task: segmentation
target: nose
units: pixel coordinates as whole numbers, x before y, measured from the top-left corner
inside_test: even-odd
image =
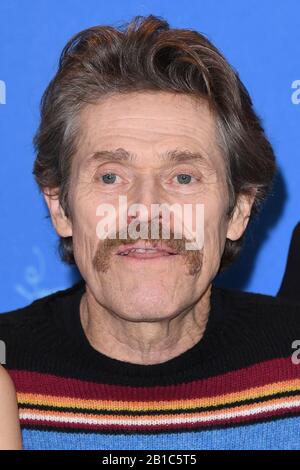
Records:
[[[144,175],[139,181],[128,196],[128,224],[134,219],[138,219],[142,222],[150,222],[152,217],[162,218],[157,209],[162,202],[161,197],[161,191],[158,182],[154,176]]]

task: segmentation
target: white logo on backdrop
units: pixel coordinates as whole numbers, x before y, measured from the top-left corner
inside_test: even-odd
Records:
[[[300,80],[294,80],[291,86],[295,91],[292,93],[291,98],[292,103],[296,105],[300,104]]]
[[[27,266],[24,271],[23,282],[14,284],[14,287],[17,293],[31,303],[34,300],[48,295],[59,290],[62,290],[62,287],[52,288],[48,288],[43,285],[45,280],[46,266],[45,258],[41,250],[38,246],[33,246],[32,251],[35,256],[36,260],[35,264],[31,264]]]
[[[2,80],[0,80],[0,104],[6,104],[6,83]]]

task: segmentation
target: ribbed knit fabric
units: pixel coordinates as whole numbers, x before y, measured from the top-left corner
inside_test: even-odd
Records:
[[[17,390],[24,449],[187,450],[212,449],[300,449],[300,366],[292,363],[292,343],[300,337],[300,305],[269,296],[220,288],[212,285],[211,310],[204,335],[200,341],[187,351],[166,362],[153,365],[142,365],[116,360],[97,351],[89,344],[81,325],[79,313],[80,300],[86,285],[81,281],[74,286],[38,300],[24,308],[0,315],[0,339],[7,343],[7,368],[14,381]]]

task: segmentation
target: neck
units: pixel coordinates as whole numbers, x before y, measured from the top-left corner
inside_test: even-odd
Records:
[[[137,322],[129,321],[100,305],[87,287],[80,304],[80,316],[83,329],[88,340],[93,348],[111,358],[126,362],[145,365],[156,364],[165,362],[183,353],[200,341],[204,333],[208,318],[210,307],[211,283],[197,303],[181,312],[173,318],[154,321],[142,321]]]

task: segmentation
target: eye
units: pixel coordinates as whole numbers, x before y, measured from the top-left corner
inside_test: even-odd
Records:
[[[177,181],[178,183],[183,184],[189,184],[192,180],[193,177],[195,179],[192,175],[188,174],[178,174],[177,176],[176,174]]]
[[[102,181],[106,184],[112,184],[116,182],[118,177],[116,174],[112,173],[106,173],[101,176]]]

